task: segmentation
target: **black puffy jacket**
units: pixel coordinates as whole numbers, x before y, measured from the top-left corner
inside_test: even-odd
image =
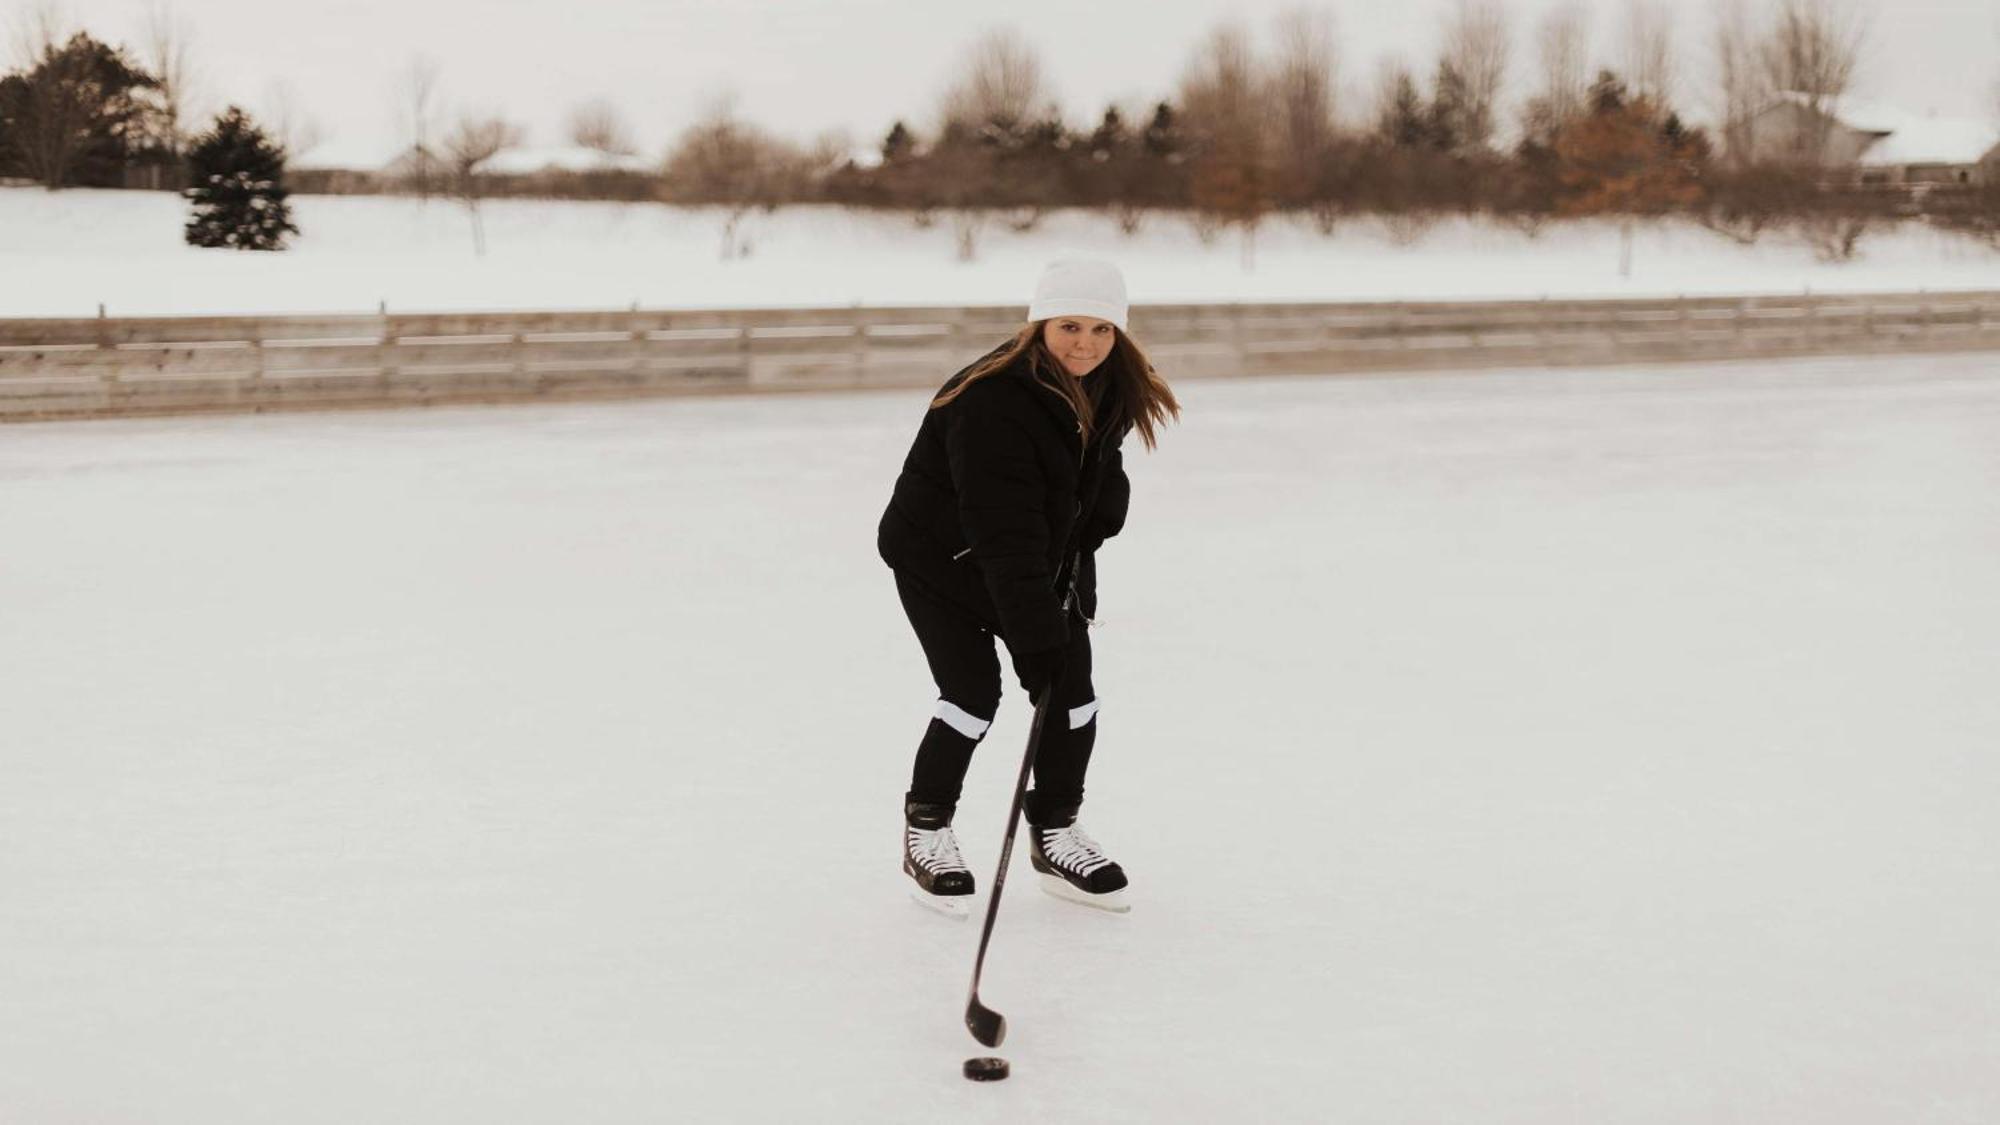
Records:
[[[1016,653],[1043,651],[1065,645],[1070,632],[1063,602],[1072,589],[1084,616],[1095,614],[1095,551],[1123,527],[1129,501],[1129,482],[1122,468],[1120,446],[1127,426],[1114,433],[1099,431],[1086,450],[1072,406],[1055,390],[1038,382],[1026,358],[973,384],[946,406],[927,410],[878,527],[878,549],[883,560],[994,628]],[[1085,390],[1096,394],[1101,372],[1086,377]],[[949,389],[967,374],[962,370],[944,385]]]

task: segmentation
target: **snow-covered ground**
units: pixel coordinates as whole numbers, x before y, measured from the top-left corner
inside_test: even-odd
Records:
[[[111,316],[284,312],[371,312],[385,302],[393,310],[707,307],[1024,303],[1042,262],[1068,250],[1108,255],[1125,265],[1137,301],[1171,302],[1654,296],[1673,294],[2000,288],[2000,254],[1969,240],[1914,226],[1865,236],[1858,261],[1826,265],[1795,236],[1776,232],[1747,249],[1691,224],[1665,224],[1640,230],[1631,278],[1619,277],[1616,228],[1592,223],[1550,225],[1536,238],[1510,227],[1451,220],[1404,245],[1374,219],[1355,220],[1327,238],[1289,220],[1266,225],[1249,271],[1233,233],[1205,247],[1182,219],[1154,217],[1136,237],[1125,238],[1104,218],[1076,212],[1054,214],[1030,234],[989,226],[975,263],[958,263],[949,219],[920,231],[906,217],[805,207],[749,216],[743,230],[753,250],[746,260],[720,261],[722,213],[643,204],[492,200],[483,208],[489,253],[476,257],[467,212],[449,201],[358,197],[295,197],[295,216],[304,234],[286,254],[254,254],[189,248],[180,241],[186,204],[167,193],[0,189],[0,316],[95,316],[101,302]]]
[[[1106,553],[1098,667],[1105,708],[1087,822],[1132,871],[1137,908],[1124,918],[1079,911],[1016,880],[1005,901],[983,995],[1011,1019],[1008,1083],[966,1083],[961,1009],[976,933],[905,902],[894,853],[909,754],[932,706],[926,672],[872,546],[872,526],[923,402],[921,393],[57,424],[7,430],[0,444],[0,606],[0,1121],[62,1123],[1320,1121],[1948,1123],[2000,1120],[2000,696],[1991,689],[2000,640],[2000,389],[1984,356],[1193,384],[1160,453],[1133,457],[1134,520]],[[960,820],[973,865],[988,879],[1026,715],[1017,691],[978,758]]]

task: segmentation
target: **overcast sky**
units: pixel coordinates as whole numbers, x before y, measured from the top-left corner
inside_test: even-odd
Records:
[[[393,95],[414,56],[429,55],[440,66],[439,105],[446,119],[466,110],[499,113],[527,128],[531,144],[560,144],[568,112],[585,99],[605,98],[619,110],[643,152],[652,157],[719,95],[732,94],[742,115],[801,141],[835,128],[870,146],[901,116],[924,128],[967,45],[988,27],[1011,26],[1035,41],[1062,107],[1072,124],[1093,123],[1108,102],[1148,103],[1169,94],[1196,43],[1219,22],[1237,18],[1264,42],[1278,13],[1301,6],[1298,0],[1012,0],[1004,5],[900,0],[315,0],[57,0],[68,24],[137,47],[148,3],[167,3],[189,30],[205,109],[232,100],[271,117],[285,105],[318,125],[323,152],[385,151],[405,139]],[[1852,0],[1870,29],[1855,93],[1938,114],[1995,118],[1995,81],[2000,79],[2000,0]],[[1362,3],[1328,4],[1338,35],[1346,115],[1361,111],[1381,56],[1400,55],[1427,73],[1450,0]],[[1653,0],[1675,13],[1680,103],[1695,118],[1705,117],[1707,58],[1714,0]],[[1514,42],[1510,78],[1517,94],[1527,87],[1534,24],[1557,0],[1517,0],[1507,5]],[[1595,59],[1615,64],[1628,0],[1574,0],[1590,13]],[[0,10],[18,17],[42,0],[0,0]]]

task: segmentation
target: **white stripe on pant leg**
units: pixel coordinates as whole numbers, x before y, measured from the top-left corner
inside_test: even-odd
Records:
[[[976,741],[982,738],[990,726],[990,720],[980,719],[945,699],[939,699],[935,717],[966,737]]]
[[[1099,709],[1099,700],[1093,699],[1085,705],[1071,709],[1069,713],[1069,726],[1071,730],[1079,729],[1093,720]]]

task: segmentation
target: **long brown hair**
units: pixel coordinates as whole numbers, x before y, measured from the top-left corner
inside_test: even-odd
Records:
[[[1065,400],[1075,413],[1086,447],[1097,433],[1122,433],[1128,426],[1137,430],[1149,451],[1157,447],[1157,429],[1169,419],[1179,419],[1180,407],[1175,395],[1131,337],[1114,325],[1114,345],[1097,370],[1109,380],[1102,414],[1094,407],[1079,378],[1070,375],[1043,342],[1046,320],[1026,323],[1011,341],[976,363],[964,376],[933,399],[932,409],[948,405],[973,384],[1025,359],[1036,382]]]

